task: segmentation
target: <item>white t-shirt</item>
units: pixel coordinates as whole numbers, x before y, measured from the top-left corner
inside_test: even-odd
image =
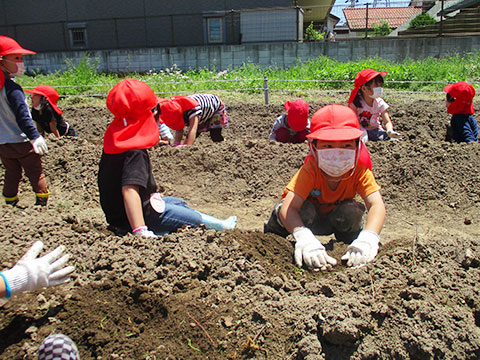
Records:
[[[363,99],[360,99],[362,107],[356,107],[356,112],[359,119],[361,129],[374,130],[379,129],[383,131],[381,114],[385,112],[390,106],[381,98],[376,98],[371,106],[366,103]]]

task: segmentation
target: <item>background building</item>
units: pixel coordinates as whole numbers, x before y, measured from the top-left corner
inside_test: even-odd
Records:
[[[3,13],[0,17],[0,34],[13,37],[25,46],[39,52],[114,49],[136,49],[141,48],[216,45],[230,45],[256,42],[303,41],[303,10],[298,6],[297,1],[287,0],[186,0],[179,1],[167,0],[37,0],[17,0],[8,2],[1,0]],[[323,16],[329,15],[327,10]]]

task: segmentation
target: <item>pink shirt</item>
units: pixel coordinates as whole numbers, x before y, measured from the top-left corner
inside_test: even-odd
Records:
[[[376,98],[371,106],[366,103],[362,98],[361,101],[362,107],[356,107],[356,112],[359,119],[360,125],[362,129],[370,130],[374,130],[378,129],[383,130],[382,125],[382,121],[381,114],[385,112],[390,106],[381,98]]]

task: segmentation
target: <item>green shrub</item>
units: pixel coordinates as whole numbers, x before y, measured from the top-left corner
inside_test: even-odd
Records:
[[[314,21],[312,21],[305,31],[305,40],[314,40],[312,41],[319,40],[323,40],[324,38],[324,33],[314,29],[313,22]]]
[[[372,24],[372,27],[374,31],[374,36],[385,36],[389,35],[392,31],[392,29],[390,27],[389,23],[384,20],[383,20],[379,23],[381,24]]]
[[[410,23],[408,29],[416,29],[424,27],[427,25],[431,24],[435,24],[436,22],[435,18],[434,18],[425,12],[422,12],[422,13],[415,17]]]

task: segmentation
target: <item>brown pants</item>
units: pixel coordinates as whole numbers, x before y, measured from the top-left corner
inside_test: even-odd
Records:
[[[25,142],[21,143],[16,143],[0,144],[0,157],[5,169],[3,196],[8,198],[16,196],[18,192],[19,183],[22,177],[22,167],[29,180],[35,193],[48,193],[47,186],[43,172],[41,156],[35,153],[30,142]]]

